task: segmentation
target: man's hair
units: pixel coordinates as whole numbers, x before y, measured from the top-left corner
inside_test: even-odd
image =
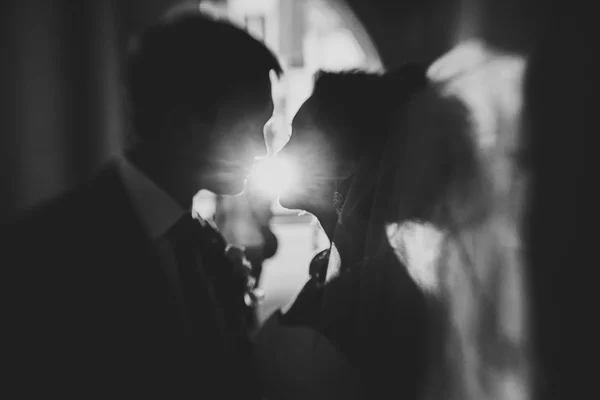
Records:
[[[270,69],[280,76],[282,69],[275,55],[262,43],[228,22],[210,17],[198,11],[175,14],[146,30],[137,38],[129,55],[126,78],[126,87],[128,92],[133,126],[139,139],[152,139],[156,136],[163,117],[173,110],[181,110],[211,120],[223,100],[241,87],[251,87],[261,78],[268,79]]]

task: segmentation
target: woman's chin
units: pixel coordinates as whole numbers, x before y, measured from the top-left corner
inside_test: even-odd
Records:
[[[284,208],[290,210],[302,210],[302,211],[306,210],[311,207],[309,206],[310,202],[305,199],[303,195],[299,193],[295,192],[296,193],[289,192],[285,192],[279,194],[278,200],[280,205]]]
[[[279,198],[278,199],[280,205],[284,208],[292,210],[297,209],[298,209],[299,204],[297,200],[297,199],[292,198],[289,194],[280,194]]]
[[[280,194],[278,200],[280,205],[284,208],[290,210],[298,210],[307,212],[316,216],[326,213],[327,214],[330,210],[334,210],[331,204],[324,199],[320,199],[319,197],[306,197],[306,195],[294,194],[290,193]]]

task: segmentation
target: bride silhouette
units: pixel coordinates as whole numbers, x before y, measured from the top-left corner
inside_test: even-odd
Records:
[[[420,291],[399,263],[386,239],[384,222],[373,207],[380,161],[389,131],[390,116],[400,114],[413,95],[427,87],[426,66],[411,64],[384,74],[351,71],[339,73],[321,72],[317,74],[313,93],[294,117],[292,138],[279,154],[297,165],[299,172],[295,186],[279,198],[285,208],[306,210],[317,217],[332,244],[331,248],[316,255],[309,268],[311,277],[287,312],[276,312],[266,323],[258,337],[258,364],[267,396],[271,399],[284,398],[383,398],[392,390],[414,398],[421,387],[420,377],[424,375],[427,323],[426,303]],[[291,395],[291,391],[304,394]]]

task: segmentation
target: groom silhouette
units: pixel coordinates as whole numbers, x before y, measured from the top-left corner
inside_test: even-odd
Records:
[[[4,269],[8,298],[3,329],[7,336],[3,358],[11,370],[4,378],[18,386],[23,398],[40,390],[46,395],[59,395],[63,398],[86,398],[101,396],[136,398],[258,398],[251,374],[249,341],[237,315],[243,306],[245,262],[242,255],[230,250],[218,232],[207,222],[191,215],[192,197],[203,188],[221,195],[233,195],[242,191],[252,161],[266,152],[262,128],[273,113],[269,73],[272,69],[278,76],[282,71],[277,59],[265,46],[240,29],[196,12],[177,15],[147,29],[138,39],[129,57],[126,84],[135,141],[122,155],[110,161],[92,180],[29,213],[9,228],[1,240],[5,248]]]

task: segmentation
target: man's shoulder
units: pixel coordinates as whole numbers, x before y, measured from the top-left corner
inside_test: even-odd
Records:
[[[49,242],[61,240],[67,235],[75,233],[80,227],[84,226],[89,218],[91,210],[101,204],[102,192],[110,187],[103,182],[107,179],[104,169],[102,172],[66,191],[61,194],[45,200],[24,211],[16,218],[2,226],[2,239],[11,242],[15,242],[43,240]]]
[[[72,219],[67,215],[74,210],[68,205],[71,201],[72,193],[66,193],[61,195],[46,199],[22,212],[14,219],[3,227],[3,233],[12,235],[17,239],[20,235],[31,234],[47,228],[61,221],[63,226]]]
[[[35,270],[36,274],[47,267],[46,263],[55,264],[61,260],[55,255],[65,253],[61,251],[66,248],[71,241],[68,236],[74,231],[69,225],[73,218],[69,217],[66,199],[62,196],[44,202],[22,213],[18,218],[3,226],[0,235],[0,245],[3,249],[1,256],[11,267],[10,273],[23,277]]]

